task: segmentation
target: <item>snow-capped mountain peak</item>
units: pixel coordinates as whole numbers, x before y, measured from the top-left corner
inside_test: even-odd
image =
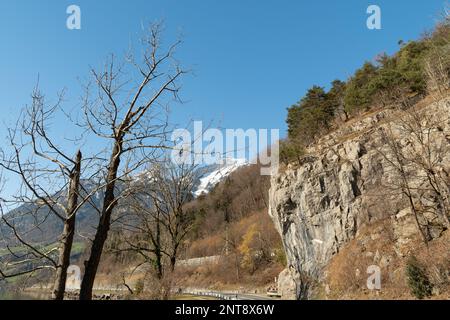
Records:
[[[197,197],[203,194],[207,194],[220,182],[227,177],[233,172],[239,168],[245,166],[249,165],[246,159],[226,159],[225,164],[219,166],[216,170],[209,172],[205,173],[205,175],[200,178],[198,187],[194,193],[194,196]]]

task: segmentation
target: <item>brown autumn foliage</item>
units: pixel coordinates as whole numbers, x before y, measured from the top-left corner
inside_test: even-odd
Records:
[[[285,266],[285,258],[281,240],[268,213],[268,190],[270,186],[270,177],[260,175],[260,168],[256,164],[239,169],[218,185],[208,194],[200,197],[185,206],[195,218],[193,227],[180,251],[178,260],[219,255],[222,256],[218,265],[203,265],[195,267],[177,267],[173,276],[177,286],[183,287],[194,286],[208,288],[214,287],[221,288],[226,287],[235,288],[239,286],[264,287],[273,282],[275,278]],[[116,250],[125,235],[117,230],[113,230],[107,242],[107,252],[100,266],[101,272],[105,274],[113,274],[120,270],[128,270],[139,263],[139,257],[129,252]],[[148,282],[145,287],[150,287]]]
[[[197,199],[188,205],[189,209],[193,211],[196,218],[194,227],[185,248],[183,259],[221,255],[219,264],[204,265],[193,267],[178,268],[179,281],[183,286],[210,287],[222,288],[239,286],[256,287],[266,286],[274,281],[274,279],[285,266],[285,258],[281,240],[268,213],[268,192],[270,185],[270,179],[266,176],[261,176],[258,164],[239,169],[222,182],[210,193]]]
[[[202,265],[188,267],[184,266],[177,268],[175,274],[177,286],[188,287],[218,289],[230,289],[234,290],[244,286],[247,290],[258,289],[262,290],[271,284],[285,266],[285,259],[280,238],[266,212],[254,212],[251,216],[238,221],[230,223],[228,227],[228,236],[225,231],[192,242],[187,252],[187,257],[200,257],[210,255],[222,255],[217,263],[206,263]]]
[[[193,240],[204,238],[215,233],[220,230],[225,230],[225,224],[240,220],[258,211],[263,210],[267,210],[268,204],[268,192],[270,185],[270,180],[268,176],[261,176],[259,165],[251,165],[240,169],[233,173],[224,181],[217,186],[207,195],[203,195],[188,205],[188,208],[194,212],[196,218],[194,228],[190,239]]]
[[[407,246],[407,250],[403,252],[403,256],[399,256],[393,235],[392,225],[388,219],[370,224],[360,232],[357,238],[351,241],[340,250],[327,267],[326,283],[328,291],[327,297],[334,299],[367,299],[371,298],[394,299],[415,299],[410,293],[405,269],[409,258],[413,256],[424,266],[425,271],[433,286],[435,299],[448,299],[450,295],[449,265],[450,261],[450,254],[448,250],[448,244],[450,233],[447,231],[439,238],[429,242],[428,247],[423,243],[418,235]],[[366,269],[373,264],[381,267],[381,290],[373,291],[368,289],[366,283],[369,276]]]

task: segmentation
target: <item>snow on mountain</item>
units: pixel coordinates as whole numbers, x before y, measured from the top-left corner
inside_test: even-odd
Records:
[[[226,159],[225,164],[220,166],[216,170],[209,172],[205,173],[205,175],[200,178],[198,187],[194,193],[194,196],[197,197],[203,194],[206,194],[210,192],[214,186],[230,175],[234,171],[241,167],[249,165],[246,159]]]
[[[211,165],[198,168],[196,183],[193,194],[194,197],[209,193],[216,185],[222,181],[237,169],[250,164],[244,159],[227,159],[223,165]],[[90,235],[92,232],[92,226],[97,224],[98,221],[97,208],[101,208],[104,195],[103,190],[98,190],[92,198],[90,202],[83,205],[77,215],[77,227],[79,234]],[[59,234],[58,232],[61,228],[61,221],[54,215],[50,215],[45,224],[42,224],[40,228],[36,229],[32,232],[27,232],[27,240],[37,242],[50,243],[56,241]],[[144,171],[134,177],[134,183],[143,183],[154,182],[151,171]],[[29,212],[36,209],[33,204],[25,204],[7,213],[13,215],[19,212]],[[91,192],[97,185],[97,183],[84,180],[82,182],[85,192]],[[20,223],[23,230],[27,230],[35,221],[27,218],[22,219]],[[48,214],[43,206],[37,211],[43,217]],[[0,223],[0,233],[6,234],[12,230],[3,228]],[[121,188],[120,182],[116,187]]]
[[[233,172],[239,168],[245,166],[249,165],[246,159],[240,159],[228,158],[223,160],[224,164],[216,164],[197,167],[195,175],[195,185],[193,193],[194,197],[209,193],[217,184],[227,177]],[[147,183],[153,181],[152,172],[151,170],[146,170],[135,175],[132,184]]]

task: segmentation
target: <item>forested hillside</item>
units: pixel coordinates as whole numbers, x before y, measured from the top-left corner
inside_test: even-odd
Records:
[[[317,140],[320,136],[330,132],[349,119],[369,110],[383,108],[399,104],[405,107],[412,104],[430,91],[443,90],[443,83],[448,82],[448,75],[450,68],[450,28],[447,22],[442,22],[432,31],[425,34],[418,40],[404,42],[399,40],[400,50],[392,56],[383,53],[377,56],[373,62],[368,61],[346,81],[336,80],[331,83],[329,91],[324,87],[315,85],[311,87],[300,101],[289,108],[287,117],[288,133],[288,138],[283,142],[281,155],[283,161],[288,162],[295,159],[304,152],[304,148]]]

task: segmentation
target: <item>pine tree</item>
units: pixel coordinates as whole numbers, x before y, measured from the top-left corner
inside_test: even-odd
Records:
[[[423,268],[413,255],[409,260],[406,267],[406,273],[408,281],[408,284],[410,288],[411,292],[416,298],[421,299],[428,297],[432,295],[432,286]]]

